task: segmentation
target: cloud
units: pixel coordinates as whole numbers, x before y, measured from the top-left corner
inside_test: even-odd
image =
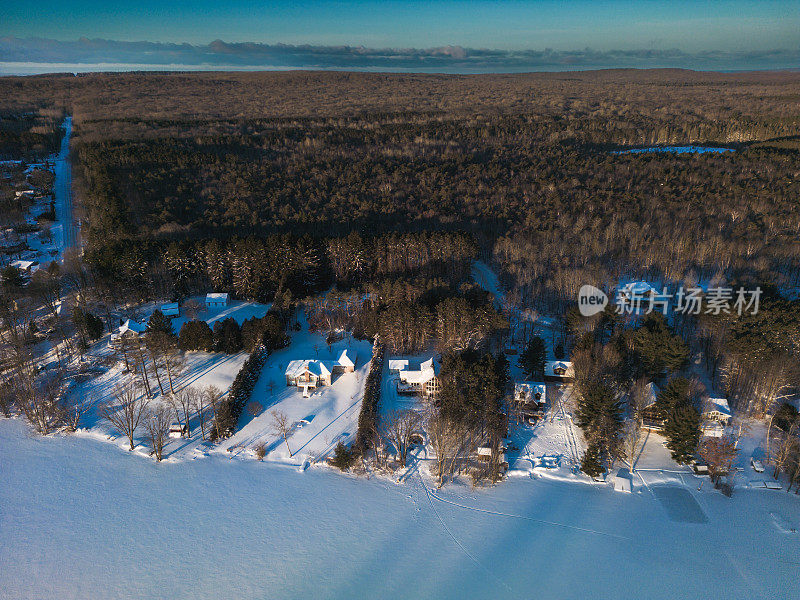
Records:
[[[20,63],[90,65],[114,63],[139,68],[143,65],[184,65],[190,68],[288,68],[411,71],[435,71],[469,73],[635,67],[640,68],[674,67],[706,70],[793,69],[800,65],[800,48],[737,52],[715,51],[689,53],[676,49],[605,50],[601,51],[588,48],[570,51],[540,50],[496,50],[446,46],[426,49],[406,48],[370,48],[362,46],[329,46],[245,43],[232,43],[216,40],[206,45],[144,42],[130,42],[83,38],[73,41],[61,41],[39,38],[0,37],[0,63]]]

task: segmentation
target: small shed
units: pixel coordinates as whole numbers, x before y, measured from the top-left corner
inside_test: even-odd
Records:
[[[624,468],[619,468],[614,476],[614,490],[618,492],[628,493],[632,493],[632,478],[628,469]]]
[[[206,301],[205,301],[207,309],[219,308],[223,308],[228,305],[229,301],[229,297],[228,293],[208,293],[206,296]]]
[[[178,301],[173,303],[168,303],[161,305],[160,309],[163,315],[169,317],[174,317],[179,316],[180,313]]]

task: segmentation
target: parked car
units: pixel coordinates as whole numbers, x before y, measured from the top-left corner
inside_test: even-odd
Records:
[[[751,458],[751,465],[754,471],[760,473],[764,472],[765,469],[762,463],[758,460],[754,458]]]

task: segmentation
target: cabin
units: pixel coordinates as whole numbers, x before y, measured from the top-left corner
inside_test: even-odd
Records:
[[[180,315],[179,304],[178,302],[163,304],[160,306],[160,310],[164,316],[169,317],[176,317]]]
[[[709,398],[705,401],[702,413],[703,420],[712,421],[720,422],[723,426],[727,426],[731,418],[731,411],[727,400],[723,398]]]
[[[215,309],[223,308],[227,306],[229,302],[229,293],[208,293],[205,300],[206,308],[210,310]]]
[[[574,370],[573,363],[568,361],[545,361],[545,380],[566,382],[574,380]]]
[[[168,431],[168,436],[171,438],[180,438],[188,434],[188,427],[177,422],[171,424]]]
[[[432,356],[431,358],[421,363],[419,370],[402,369],[398,372],[399,380],[397,384],[397,392],[400,394],[420,394],[424,397],[437,397],[441,387],[439,376],[438,378],[440,367]]]
[[[146,331],[146,324],[138,322],[132,319],[127,319],[120,327],[116,333],[112,333],[110,340],[110,345],[113,347],[119,347],[128,339],[137,338]]]
[[[662,431],[666,420],[656,406],[657,396],[660,390],[653,382],[649,382],[645,388],[646,398],[641,413],[641,428],[645,430],[656,432]]]

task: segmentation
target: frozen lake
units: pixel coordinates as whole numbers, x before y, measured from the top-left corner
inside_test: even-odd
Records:
[[[642,148],[637,148],[624,150],[612,151],[612,154],[628,154],[651,153],[665,153],[688,154],[718,153],[735,152],[736,150],[732,148],[700,146],[691,146],[657,146]]]
[[[543,598],[787,598],[800,596],[800,538],[775,527],[771,512],[796,522],[800,498],[784,492],[740,490],[729,500],[717,492],[685,487],[686,499],[668,499],[667,506],[687,507],[696,501],[708,522],[675,519],[651,491],[621,495],[604,486],[521,478],[484,491],[456,485],[435,493],[416,475],[402,486],[383,479],[357,479],[317,467],[301,474],[293,467],[213,456],[171,464],[156,462],[84,437],[34,437],[20,420],[0,420],[0,598],[118,598]]]

